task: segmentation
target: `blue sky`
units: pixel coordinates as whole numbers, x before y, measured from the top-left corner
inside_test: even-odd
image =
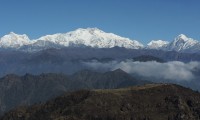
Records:
[[[32,39],[40,37],[47,34],[62,33],[74,30],[78,28],[96,27],[106,32],[112,32],[121,36],[126,37],[133,39],[138,40],[142,43],[145,44],[154,39],[161,39],[171,41],[173,40],[173,38],[182,33],[186,35],[195,39],[200,40],[200,0],[0,0],[0,37],[12,31],[19,34],[26,34]]]

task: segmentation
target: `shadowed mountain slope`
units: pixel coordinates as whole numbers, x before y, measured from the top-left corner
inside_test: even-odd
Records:
[[[130,86],[139,85],[147,83],[151,83],[150,82],[136,79],[123,71],[119,69],[114,71],[103,73],[94,72],[86,70],[76,73],[70,76],[69,76],[62,74],[55,74],[51,73],[47,74],[35,75],[27,74],[23,76],[19,76],[12,74],[6,76],[0,79],[0,113],[2,113],[20,105],[30,105],[35,103],[42,102],[46,101],[52,98],[60,95],[67,91],[72,91],[82,89],[101,89],[120,88]]]
[[[0,120],[36,120],[34,119],[41,120],[47,119],[50,120],[200,120],[200,94],[191,90],[177,85],[169,84],[149,84],[147,85],[120,89],[100,90],[81,90],[76,92],[68,93],[62,96],[42,104],[37,104],[30,107],[20,107],[5,114]]]
[[[154,61],[162,63],[166,62],[165,61],[157,57],[152,56],[148,55],[143,55],[141,56],[135,57],[134,56],[133,61],[146,62],[150,61]]]

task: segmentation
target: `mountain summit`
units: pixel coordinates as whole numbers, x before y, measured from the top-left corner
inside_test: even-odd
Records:
[[[24,45],[30,44],[31,42],[27,35],[23,34],[24,35],[19,35],[13,32],[10,32],[10,33],[4,36],[0,39],[0,47],[3,48],[15,48],[17,49]]]
[[[158,40],[152,40],[151,42],[147,44],[147,48],[150,49],[160,49],[168,45],[170,43],[168,41]]]
[[[189,38],[185,35],[183,34],[181,34],[175,38],[174,41],[171,42],[168,46],[168,50],[181,51],[185,51],[185,50],[193,48],[195,45],[199,43],[198,41],[191,38]]]
[[[83,46],[98,48],[107,48],[118,47],[122,47],[130,49],[136,49],[143,48],[143,45],[137,41],[136,40],[132,40],[128,38],[121,37],[112,33],[107,33],[97,28],[87,28],[85,29],[81,28],[77,29],[77,30],[66,33],[58,33],[56,34],[43,36],[38,39],[34,40],[30,40],[27,35],[19,35],[12,32],[10,34],[3,36],[0,40],[0,47],[2,48],[6,48],[21,49],[26,51],[27,49],[31,51],[31,50],[36,51],[43,49],[50,48],[72,47],[85,47]]]
[[[62,34],[47,35],[42,37],[37,40],[40,40],[47,41],[59,44],[60,45],[67,46],[86,46],[100,48],[110,48],[118,46],[119,47],[123,47],[133,49],[138,49],[143,47],[143,45],[137,41],[128,39],[128,38],[121,37],[112,33],[107,33],[97,28],[89,28],[85,29],[79,28],[81,29],[77,29],[77,30]]]

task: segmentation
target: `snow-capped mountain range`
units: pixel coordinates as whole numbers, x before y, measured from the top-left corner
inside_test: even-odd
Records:
[[[160,40],[153,40],[145,46],[139,42],[138,41],[116,35],[112,33],[107,33],[97,28],[88,28],[84,29],[80,28],[76,30],[66,33],[58,33],[56,34],[43,36],[39,38],[34,40],[30,40],[28,36],[24,34],[23,35],[19,35],[13,32],[10,33],[0,38],[0,49],[12,49],[17,50],[28,51],[30,52],[43,50],[48,48],[52,48],[73,47],[83,47],[88,46],[86,47],[102,48],[123,47],[129,49],[155,49],[171,51],[188,52],[200,52],[200,42],[191,38],[189,38],[183,34],[182,34],[178,36],[171,42]]]
[[[39,38],[35,40],[30,40],[27,35],[19,35],[12,32],[9,34],[2,37],[0,41],[0,48],[7,48],[23,50],[34,51],[54,47],[54,48],[67,47],[81,47],[85,46],[99,48],[110,48],[118,46],[118,47],[122,47],[130,49],[139,49],[144,47],[142,44],[135,40],[131,40],[127,38],[121,37],[112,33],[106,33],[96,28],[91,28],[83,29],[82,28],[66,33],[60,33],[51,35],[47,35]]]

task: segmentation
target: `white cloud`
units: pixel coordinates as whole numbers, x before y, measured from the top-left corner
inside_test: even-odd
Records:
[[[85,65],[91,67],[89,68],[95,69],[102,70],[100,69],[108,70],[112,70],[120,68],[121,69],[128,73],[133,73],[146,77],[150,77],[159,78],[163,79],[162,78],[170,80],[181,80],[188,81],[194,79],[195,76],[193,75],[192,70],[200,65],[200,63],[196,62],[185,63],[177,61],[175,61],[164,63],[159,63],[154,61],[146,62],[135,62],[129,60],[120,62],[114,61],[106,63],[96,62],[98,61],[96,61],[84,63]]]

